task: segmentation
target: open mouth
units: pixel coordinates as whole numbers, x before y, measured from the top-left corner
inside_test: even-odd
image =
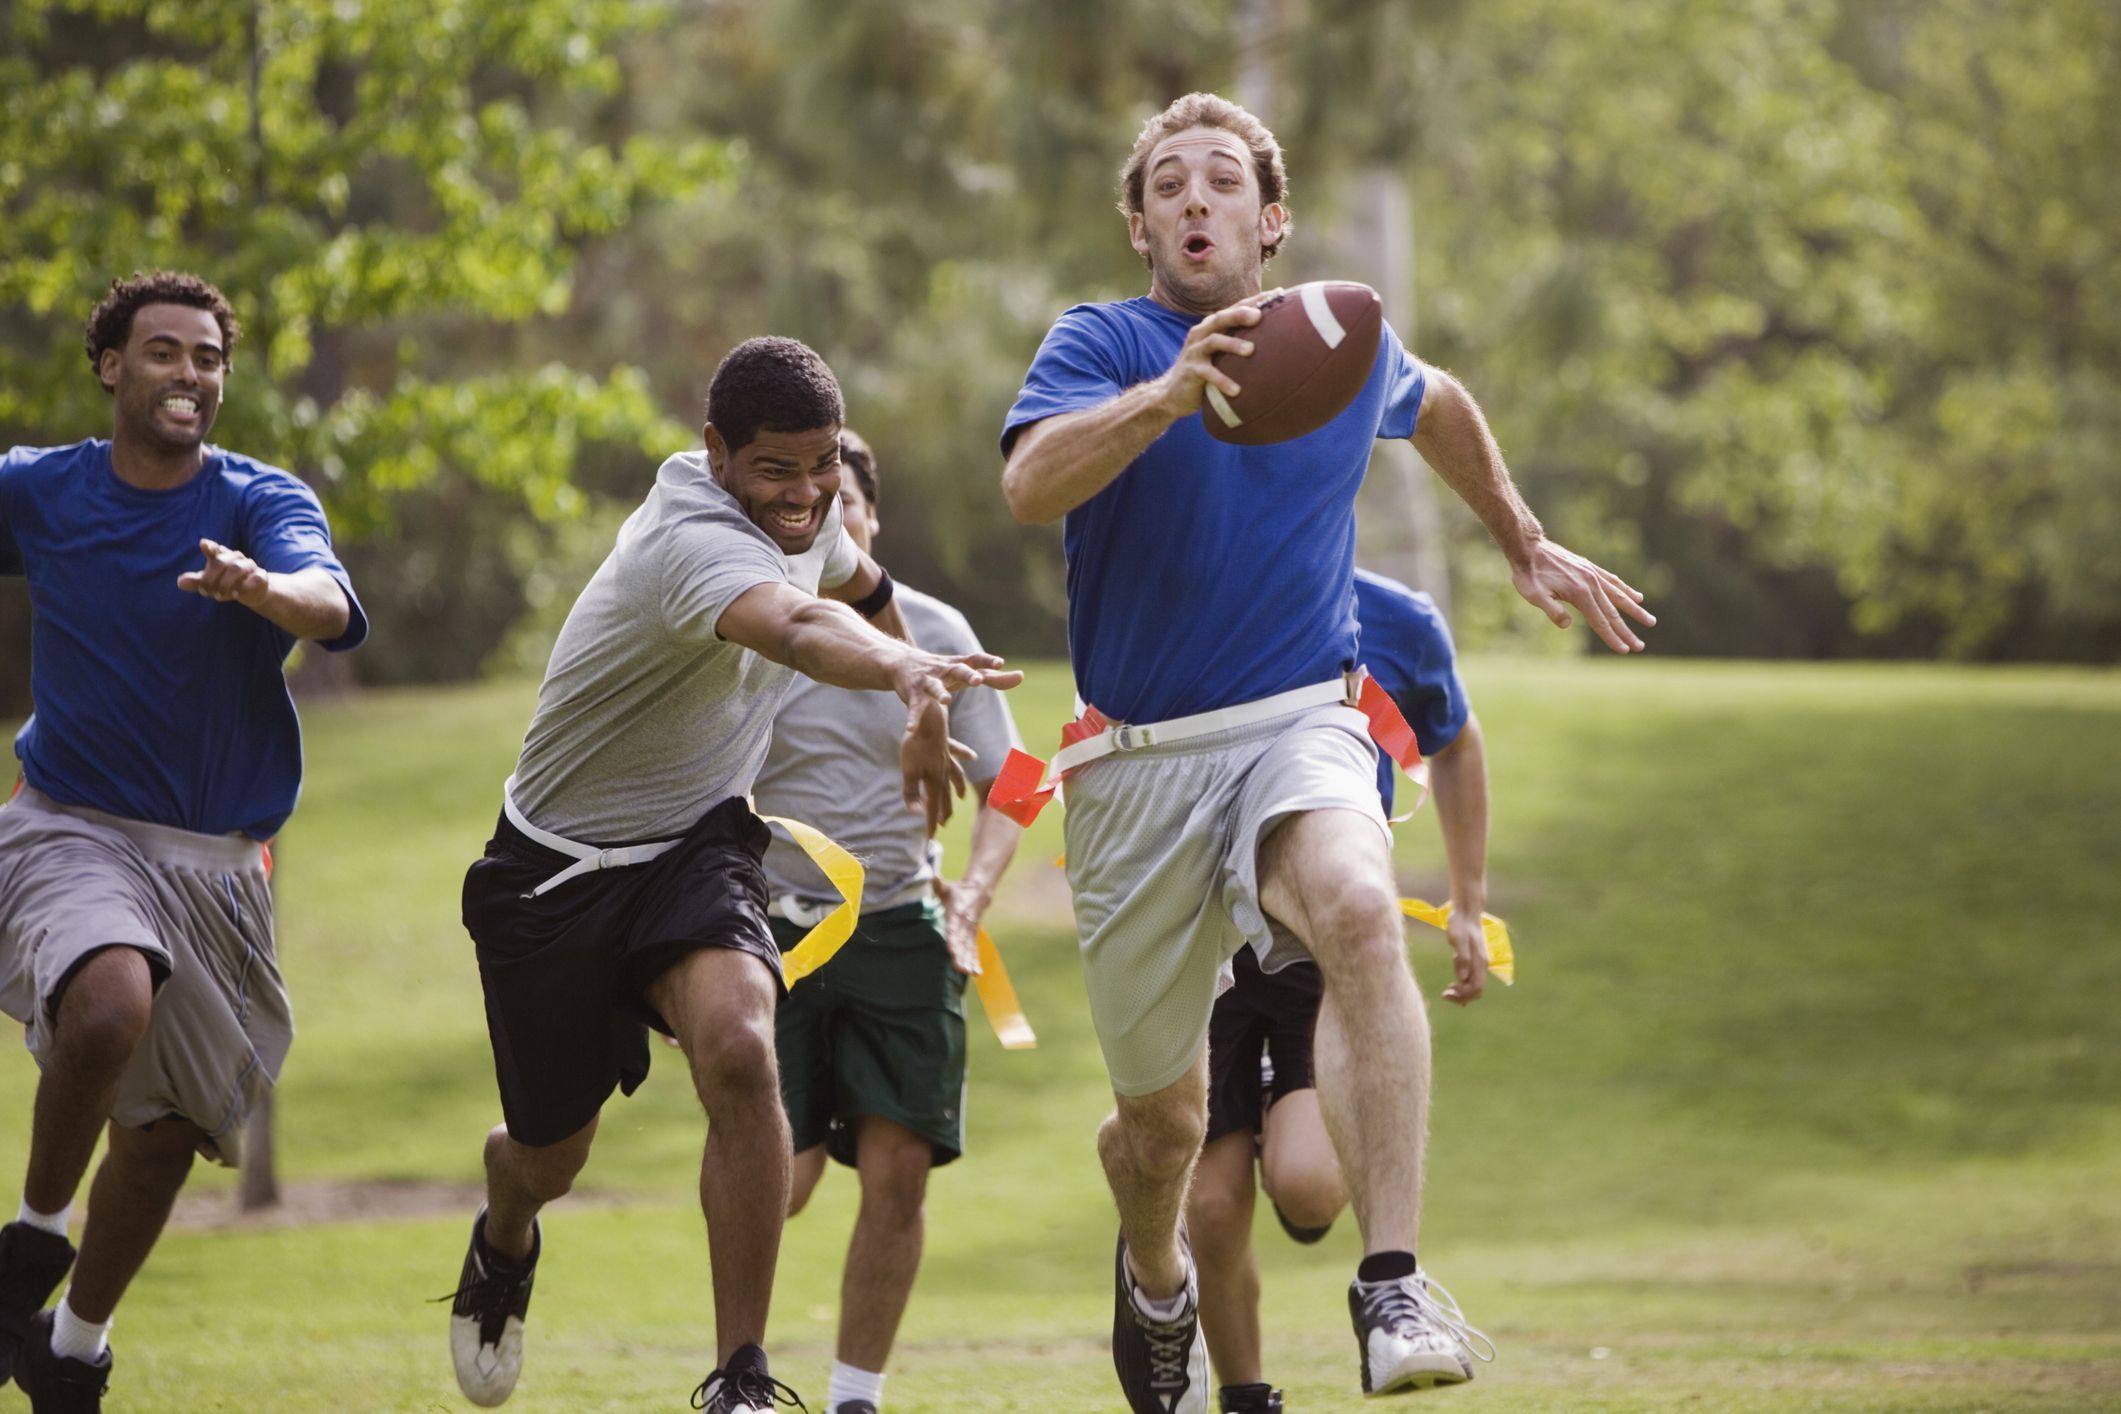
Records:
[[[780,534],[793,537],[814,530],[818,517],[817,507],[799,512],[780,510],[769,510],[767,518],[772,528]]]
[[[197,418],[200,410],[199,400],[194,396],[186,394],[169,394],[161,398],[157,405],[160,410],[183,419]]]
[[[1214,247],[1213,242],[1203,234],[1196,233],[1187,237],[1182,244],[1182,249],[1185,254],[1196,259],[1205,257]]]

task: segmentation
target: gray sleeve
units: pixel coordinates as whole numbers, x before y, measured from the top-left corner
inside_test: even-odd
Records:
[[[966,765],[967,778],[976,783],[989,781],[998,776],[1008,752],[1023,745],[1003,692],[994,688],[974,687],[955,692],[949,710],[952,736],[974,749],[977,757]],[[941,631],[934,635],[939,641],[920,645],[928,651],[954,655],[984,652],[967,620],[954,609],[948,609],[939,616]]]
[[[860,563],[860,550],[842,524],[837,527],[837,539],[833,544],[824,564],[819,581],[821,588],[835,588],[845,583],[856,573]]]
[[[754,537],[736,530],[708,523],[689,526],[668,541],[661,566],[661,608],[666,625],[674,636],[690,641],[713,641],[721,615],[746,591],[763,583],[785,583],[787,579],[785,559]]]

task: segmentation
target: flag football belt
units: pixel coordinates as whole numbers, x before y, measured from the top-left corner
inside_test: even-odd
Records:
[[[762,822],[783,827],[842,895],[839,903],[812,925],[795,947],[781,955],[784,983],[791,987],[829,960],[852,934],[860,911],[864,869],[857,859],[814,827],[785,817],[761,815]],[[535,898],[576,877],[610,868],[628,867],[651,862],[677,847],[681,838],[604,849],[575,842],[532,824],[513,799],[514,776],[504,784],[504,811],[511,824],[534,842],[575,861],[531,891]]]
[[[1050,762],[1012,748],[990,792],[988,804],[1021,825],[1029,826],[1071,773],[1110,755],[1182,741],[1328,706],[1350,707],[1364,716],[1371,737],[1421,791],[1412,808],[1392,821],[1406,819],[1427,795],[1427,774],[1414,733],[1391,696],[1361,667],[1331,680],[1238,705],[1147,724],[1115,723],[1092,706],[1061,730],[1061,746]]]

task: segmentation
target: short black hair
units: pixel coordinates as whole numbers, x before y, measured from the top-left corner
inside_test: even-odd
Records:
[[[113,280],[109,292],[93,310],[87,323],[85,344],[88,361],[100,377],[100,355],[107,349],[125,349],[137,310],[152,304],[173,304],[203,309],[213,313],[220,330],[224,359],[231,356],[241,331],[228,300],[216,287],[197,276],[183,272],[156,271]]]
[[[740,344],[721,361],[712,380],[707,398],[707,418],[732,453],[751,443],[759,431],[802,432],[828,427],[837,428],[844,420],[844,405],[837,379],[819,355],[797,339],[761,336]]]
[[[878,479],[876,459],[871,446],[853,429],[842,427],[839,434],[839,453],[842,467],[852,472],[864,500],[874,509],[878,503]]]

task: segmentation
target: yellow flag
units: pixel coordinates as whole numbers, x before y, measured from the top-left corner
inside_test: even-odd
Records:
[[[1491,914],[1482,913],[1482,924],[1489,957],[1489,974],[1507,985],[1514,985],[1514,956],[1507,927],[1501,919]],[[1440,907],[1421,899],[1401,898],[1400,907],[1403,915],[1442,930],[1447,927],[1452,907],[1448,902]]]
[[[977,933],[978,957],[981,970],[973,979],[984,1010],[1002,1046],[1007,1049],[1023,1049],[1035,1047],[1036,1037],[1024,1014],[997,949],[986,929],[982,926]]]
[[[760,816],[767,824],[782,826],[841,894],[841,904],[805,934],[795,947],[783,953],[782,966],[785,984],[791,988],[831,959],[852,934],[860,913],[864,868],[849,852],[810,825],[784,817]]]

